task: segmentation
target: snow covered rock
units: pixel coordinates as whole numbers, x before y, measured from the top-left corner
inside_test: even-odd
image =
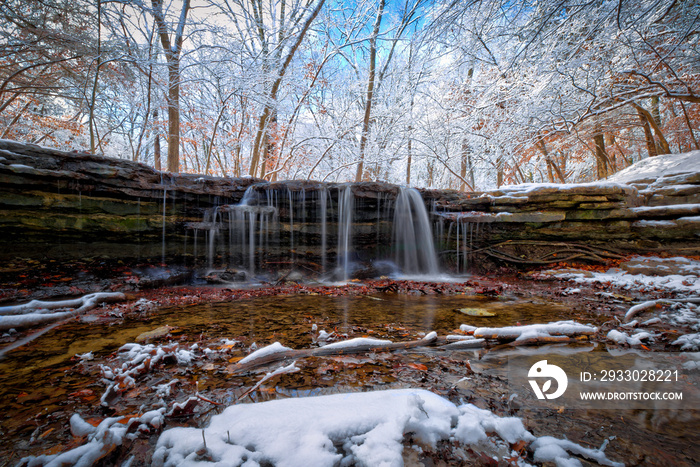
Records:
[[[434,448],[439,441],[450,441],[486,450],[500,446],[508,456],[519,456],[511,446],[518,443],[531,444],[536,459],[556,461],[560,465],[581,465],[570,454],[586,457],[603,465],[619,467],[623,465],[609,460],[601,449],[586,448],[570,441],[547,437],[537,438],[525,429],[521,419],[514,417],[501,417],[470,404],[456,405],[442,397],[422,389],[397,389],[393,390],[286,399],[231,406],[212,418],[209,426],[204,428],[171,428],[160,435],[153,458],[153,465],[162,467],[271,464],[279,467],[309,465],[319,467],[341,465],[403,466],[404,439],[409,436],[423,448]],[[528,465],[523,458],[516,465]]]

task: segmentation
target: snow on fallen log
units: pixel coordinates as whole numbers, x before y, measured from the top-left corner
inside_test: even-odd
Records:
[[[631,307],[626,313],[624,319],[624,323],[629,323],[631,319],[640,313],[650,309],[659,308],[663,305],[686,304],[691,304],[695,305],[700,304],[700,298],[696,297],[687,297],[689,298],[667,299],[662,299],[646,301]]]
[[[298,359],[313,356],[325,356],[349,354],[376,351],[391,351],[432,345],[437,342],[438,337],[436,332],[430,332],[421,339],[407,342],[394,342],[386,340],[365,338],[356,338],[327,345],[318,348],[294,350],[283,346],[277,342],[269,346],[264,347],[249,355],[235,364],[231,370],[233,374],[249,371],[255,368],[275,362],[287,359]]]
[[[470,335],[447,335],[445,339],[448,342],[440,347],[440,349],[445,350],[455,350],[475,348],[479,348],[483,346],[486,340],[481,338],[476,338]]]
[[[243,364],[251,362],[255,360],[270,356],[278,353],[282,353],[287,352],[293,350],[293,349],[284,346],[278,342],[272,344],[259,349],[253,352],[238,362],[239,364]]]
[[[101,292],[86,295],[80,298],[60,301],[45,301],[33,300],[25,304],[0,307],[0,331],[39,325],[65,319],[84,312],[94,308],[101,303],[127,300],[125,294]]]
[[[659,306],[663,303],[671,303],[667,300],[651,300],[633,306],[629,309],[625,315],[624,320],[626,322],[628,322],[636,315],[641,312]]]
[[[572,320],[538,324],[518,326],[509,326],[497,328],[482,327],[476,328],[473,332],[473,336],[477,338],[520,341],[530,339],[539,339],[564,336],[569,337],[584,335],[591,335],[597,333],[597,327],[576,322]]]

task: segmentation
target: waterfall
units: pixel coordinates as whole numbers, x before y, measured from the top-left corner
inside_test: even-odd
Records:
[[[320,201],[319,206],[320,210],[321,228],[321,243],[322,273],[326,273],[327,251],[327,205],[328,191],[325,185],[319,192]]]
[[[439,274],[438,262],[433,241],[432,230],[427,211],[420,194],[416,189],[401,187],[395,205],[393,225],[393,238],[394,260],[404,274],[427,274],[434,275]]]
[[[427,210],[419,192],[415,189],[401,188],[394,202],[389,196],[389,191],[358,198],[350,184],[337,187],[337,208],[335,191],[327,186],[317,186],[281,185],[257,185],[249,187],[238,204],[218,204],[206,210],[202,222],[188,222],[188,228],[193,229],[194,255],[204,249],[209,270],[217,268],[244,270],[248,278],[277,264],[294,264],[296,260],[306,261],[310,254],[320,263],[318,269],[321,274],[334,269],[333,249],[336,253],[334,280],[349,281],[358,266],[363,264],[362,274],[389,275],[399,273],[410,275],[439,275],[439,270],[432,230]],[[465,226],[455,226],[460,248],[477,233],[475,229]]]
[[[165,264],[166,248],[166,244],[165,240],[166,236],[166,218],[167,196],[167,187],[164,186],[163,193],[163,200],[162,223],[162,263]]]
[[[480,228],[480,223],[478,217],[473,215],[468,214],[466,215],[459,215],[454,222],[456,229],[456,272],[468,272],[470,268],[473,257],[473,252],[475,245],[479,238]],[[450,234],[448,231],[448,239]]]
[[[213,264],[215,255],[216,237],[218,236],[219,228],[217,220],[218,219],[219,211],[218,207],[215,208],[209,211],[205,212],[204,218],[202,224],[208,227],[206,230],[207,234],[207,257],[209,270],[213,269]]]
[[[269,235],[270,220],[276,219],[277,209],[271,205],[271,199],[268,195],[264,201],[251,185],[246,191],[240,202],[236,205],[222,205],[206,210],[202,222],[189,224],[194,228],[194,252],[196,257],[198,230],[204,230],[207,234],[206,242],[207,250],[207,265],[210,270],[214,269],[214,262],[217,250],[217,241],[221,238],[228,238],[228,265],[239,267],[246,270],[249,276],[255,274],[257,265],[262,253],[267,247]],[[228,235],[220,235],[220,231],[228,229]]]
[[[338,269],[342,274],[342,280],[348,281],[350,274],[350,259],[352,248],[352,224],[355,201],[351,185],[346,185],[339,194],[338,201],[338,238],[337,259]]]

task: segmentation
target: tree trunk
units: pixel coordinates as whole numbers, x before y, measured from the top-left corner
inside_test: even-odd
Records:
[[[654,151],[655,155],[660,154],[670,154],[670,147],[653,114],[648,111],[639,105],[632,102],[632,106],[637,110],[639,116],[642,121],[645,128],[645,137],[647,140],[647,145],[653,144],[655,148]],[[655,140],[650,130],[653,129],[654,133],[656,134],[657,140]],[[647,129],[650,132],[647,134]]]
[[[168,114],[168,143],[167,168],[168,172],[179,173],[179,167],[180,124],[179,97],[179,82],[180,78],[179,67],[179,61],[174,59],[168,63],[168,84],[169,86],[167,98]]]
[[[95,155],[96,149],[96,124],[94,120],[94,113],[96,102],[97,89],[99,81],[99,75],[101,63],[101,0],[97,0],[97,48],[96,67],[91,96],[89,112],[89,122],[90,144],[90,152]]]
[[[637,107],[638,114],[643,130],[644,130],[645,140],[648,152],[648,157],[653,157],[657,155],[656,147],[652,133],[649,124],[648,120],[643,113],[641,108]]]
[[[608,158],[605,149],[605,139],[603,133],[599,133],[593,136],[594,142],[597,173],[597,179],[600,180],[605,179],[610,174]]]
[[[364,162],[366,146],[369,136],[375,82],[376,66],[376,58],[377,50],[376,43],[379,33],[385,4],[385,0],[380,0],[376,18],[370,42],[369,75],[368,75],[367,88],[362,129],[359,152],[359,161],[356,173],[355,182],[360,182],[365,178],[364,169]]]
[[[154,109],[153,117],[156,129],[155,137],[154,142],[154,161],[155,169],[159,171],[162,170],[161,163],[161,153],[160,136],[157,130],[157,125],[158,111]]]
[[[276,105],[277,95],[288,67],[311,25],[317,16],[326,0],[319,0],[309,14],[301,28],[297,36],[295,41],[289,49],[283,61],[278,67],[277,76],[271,88],[262,114],[259,120],[255,141],[252,149],[251,162],[249,170],[249,175],[256,176],[259,166],[262,166],[261,171],[264,177],[266,169],[268,145],[268,126],[272,119],[276,119]],[[265,44],[264,35],[260,30],[262,43]]]
[[[471,149],[469,146],[468,142],[465,137],[462,141],[462,148],[460,172],[460,176],[462,180],[460,187],[460,191],[465,192],[467,191],[467,185],[466,181],[467,175],[470,170],[470,159]],[[472,188],[473,186],[473,180],[472,182]]]
[[[184,31],[188,13],[190,9],[190,0],[183,0],[180,17],[175,32],[174,43],[172,43],[163,12],[163,0],[151,0],[152,11],[167,64],[168,72],[168,91],[166,99],[168,108],[168,150],[167,163],[169,172],[179,173],[180,125],[179,96],[180,72],[180,54],[184,37]]]
[[[412,140],[411,136],[413,128],[410,124],[409,127],[409,136],[407,146],[408,157],[407,158],[406,183],[406,185],[410,187],[411,183],[411,177],[412,155]]]
[[[496,176],[497,188],[499,188],[503,185],[504,181],[504,166],[503,159],[502,155],[498,155],[496,159],[496,172],[497,170]]]
[[[608,155],[609,165],[610,163],[610,169],[609,171],[611,174],[616,172],[618,169],[618,165],[615,154],[611,149],[615,144],[615,137],[613,133],[605,133],[605,139],[606,151]]]
[[[566,183],[564,174],[557,164],[552,158],[546,146],[545,140],[540,136],[536,144],[541,153],[543,154],[547,168],[548,176],[549,181],[553,183],[556,180],[554,179],[555,173],[561,183]]]

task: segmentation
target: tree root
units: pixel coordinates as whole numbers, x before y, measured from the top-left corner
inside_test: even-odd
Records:
[[[531,265],[544,265],[575,260],[586,260],[594,262],[603,263],[612,259],[622,259],[625,257],[621,253],[594,247],[582,244],[562,242],[528,241],[524,240],[508,240],[508,241],[478,249],[472,250],[467,254],[481,253],[499,260],[511,263]],[[541,256],[534,258],[521,258],[497,249],[498,247],[509,246],[526,246],[528,245],[533,246],[556,247],[557,250],[548,252]]]

